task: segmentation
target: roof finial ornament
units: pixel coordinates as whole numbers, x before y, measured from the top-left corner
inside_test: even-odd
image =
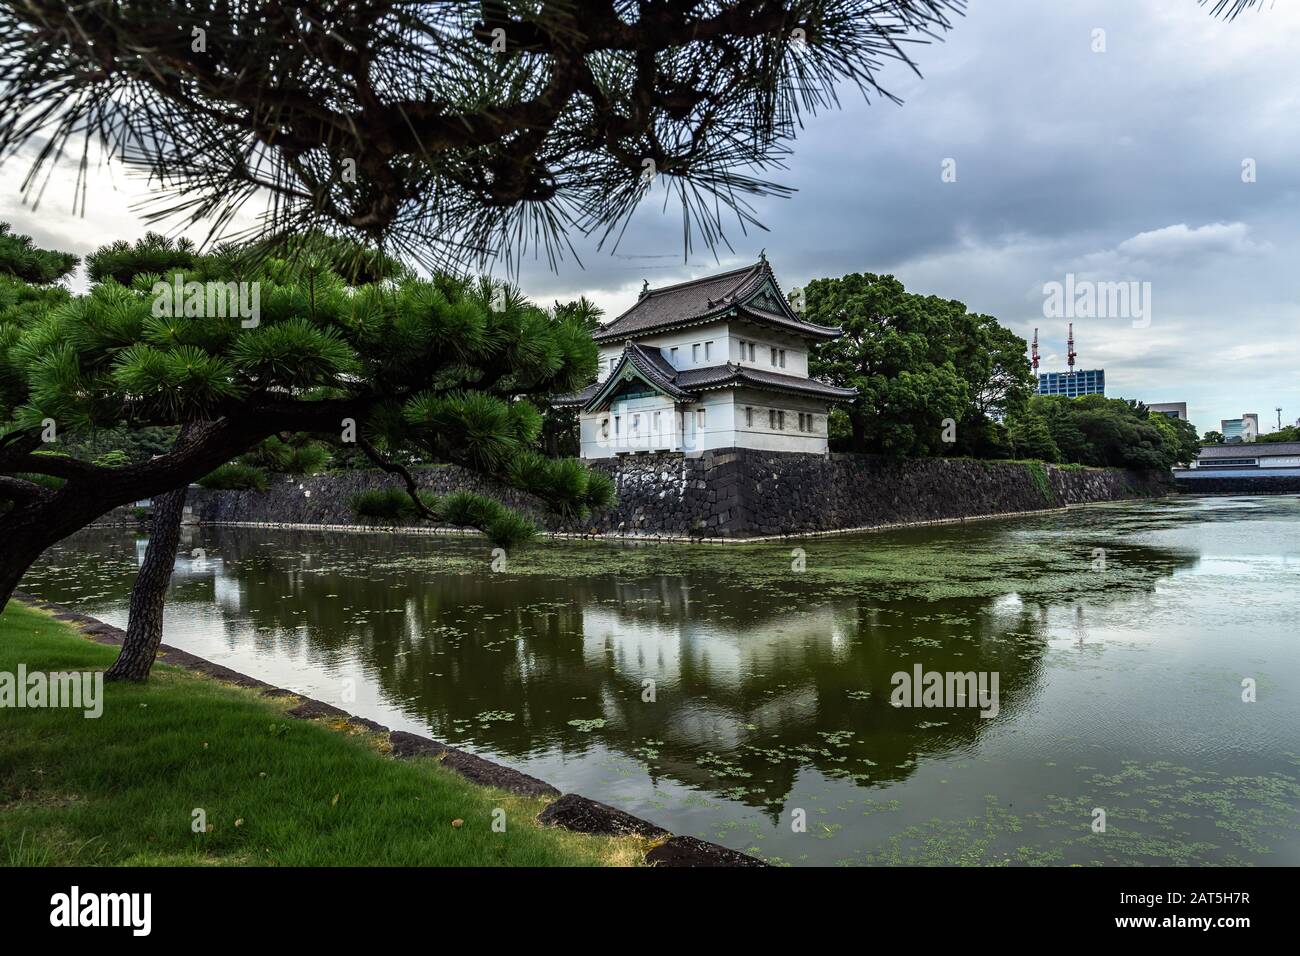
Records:
[[[643,279],[643,286],[641,291],[638,298],[643,298],[649,294],[649,290],[648,279]]]
[[[765,247],[760,250],[759,258],[760,262],[765,263],[767,262],[765,254]]]

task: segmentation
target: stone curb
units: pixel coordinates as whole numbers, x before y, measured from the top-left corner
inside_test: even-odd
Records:
[[[724,847],[691,837],[674,837],[661,827],[602,803],[574,794],[565,794],[545,781],[435,740],[405,731],[392,731],[377,722],[351,714],[335,706],[273,685],[166,644],[159,644],[158,661],[237,686],[259,690],[264,697],[294,697],[301,702],[286,712],[290,717],[307,720],[322,719],[342,721],[358,729],[388,736],[393,758],[431,757],[471,782],[530,797],[557,797],[536,818],[544,825],[592,835],[637,836],[652,839],[672,837],[646,854],[646,863],[656,867],[769,866],[766,862]],[[13,601],[50,611],[55,619],[80,626],[80,633],[97,643],[120,647],[126,635],[123,630],[66,607],[17,590],[12,595]]]
[[[998,512],[960,517],[877,524],[838,529],[803,531],[771,535],[687,536],[658,533],[583,533],[540,531],[538,537],[558,539],[652,543],[679,543],[724,545],[761,543],[858,534],[915,528],[953,525],[1054,514],[1098,504],[1111,504],[1129,500],[1151,500],[1147,499],[1113,499],[1104,501],[1081,503],[1034,510]],[[373,526],[365,525],[280,522],[253,522],[216,521],[199,523],[212,526],[359,533],[378,533],[411,535],[483,537],[481,532],[406,525]]]

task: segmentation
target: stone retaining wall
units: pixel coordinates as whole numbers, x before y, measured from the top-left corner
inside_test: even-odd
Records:
[[[1252,476],[1243,475],[1211,478],[1175,478],[1176,486],[1180,493],[1193,494],[1233,495],[1286,494],[1300,494],[1300,476]]]
[[[745,450],[713,451],[690,457],[677,454],[635,456],[590,463],[613,478],[619,495],[616,506],[581,521],[563,521],[545,512],[533,498],[455,466],[428,468],[415,473],[421,487],[440,495],[461,488],[490,494],[531,515],[549,532],[576,534],[735,538],[820,533],[903,524],[938,522],[1045,510],[1076,504],[1170,494],[1174,489],[1170,478],[1114,470],[1066,469],[1027,463],[944,459],[897,459],[858,455],[813,456]],[[354,516],[348,502],[358,491],[398,484],[394,478],[376,470],[323,475],[277,482],[264,492],[192,490],[191,504],[195,517],[202,522],[360,526],[374,522]]]

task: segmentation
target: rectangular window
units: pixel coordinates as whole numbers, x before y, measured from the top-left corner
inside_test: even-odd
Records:
[[[699,364],[699,359],[700,345],[697,343],[692,345],[692,359],[694,364]]]
[[[640,414],[633,414],[631,417],[631,431],[634,435],[638,432],[640,424]]]
[[[756,347],[754,342],[750,342],[748,346],[748,357],[751,362],[756,361]]]
[[[739,340],[739,357],[740,361],[744,361],[746,356],[746,342],[743,340]]]
[[[779,365],[782,369],[786,367],[786,349],[779,349]]]
[[[608,438],[610,431],[610,423],[608,418],[601,419],[601,438]]]
[[[616,436],[620,434],[621,428],[621,416],[614,416],[614,432]]]
[[[678,367],[678,348],[673,346],[670,350],[670,364],[674,367]]]
[[[775,367],[777,365],[778,357],[778,350],[774,347],[770,348],[771,361],[771,365]]]
[[[710,358],[712,341],[706,341],[704,344],[704,357],[707,362]]]
[[[696,413],[697,415],[697,428],[701,430],[705,428],[706,422],[706,408],[699,408]]]
[[[784,416],[785,414],[783,410],[777,412],[777,430],[784,430],[785,425],[784,424],[785,420]]]
[[[776,429],[776,414],[775,410],[769,410],[769,429],[774,430]]]
[[[752,427],[753,423],[753,407],[746,407],[745,410],[746,427]]]
[[[657,435],[661,430],[661,413],[657,411],[652,414],[652,431]]]

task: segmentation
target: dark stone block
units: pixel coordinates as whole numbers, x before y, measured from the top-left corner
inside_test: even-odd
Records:
[[[542,810],[537,819],[543,824],[589,834],[613,836],[637,835],[650,838],[656,838],[669,835],[667,831],[651,823],[599,802],[574,794],[566,794]]]
[[[299,719],[338,718],[346,719],[351,716],[345,711],[323,702],[310,699],[306,699],[302,703],[287,711],[288,715]]]
[[[476,783],[527,796],[558,796],[561,791],[542,780],[455,748],[447,748],[442,764]]]
[[[663,867],[768,867],[766,862],[734,850],[688,836],[675,836],[647,853],[645,859],[647,865]]]
[[[445,744],[422,736],[402,731],[394,731],[389,734],[393,757],[406,758],[422,756],[442,756],[449,748]]]

